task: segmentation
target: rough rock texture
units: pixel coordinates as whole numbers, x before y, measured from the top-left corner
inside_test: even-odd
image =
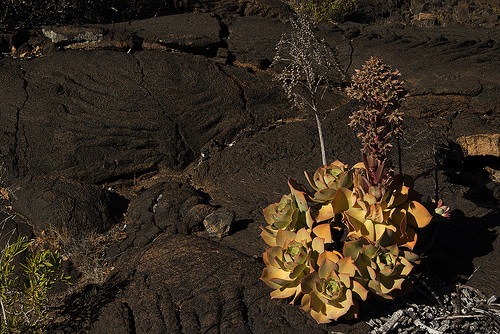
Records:
[[[225,237],[229,234],[232,224],[234,220],[234,212],[222,209],[214,211],[210,214],[204,219],[203,224],[210,237],[214,237],[221,238]]]
[[[172,181],[158,183],[142,192],[135,198],[130,203],[126,219],[127,227],[125,230],[129,237],[126,242],[119,245],[122,252],[131,245],[140,247],[149,244],[154,238],[160,234],[164,234],[171,235],[179,233],[186,234],[203,230],[203,222],[204,218],[216,209],[207,204],[207,198],[190,186],[184,183]]]
[[[281,36],[287,29],[287,25],[278,19],[271,19],[259,17],[239,17],[232,20],[229,26],[228,48],[234,56],[239,64],[246,65],[252,65],[265,70],[272,63],[276,50],[275,51],[276,44]]]
[[[221,42],[219,21],[212,15],[208,14],[186,14],[165,16],[137,21],[103,25],[73,26],[43,26],[42,33],[53,42],[61,46],[72,49],[81,48],[109,48],[126,50],[133,50],[145,48],[165,48],[187,50],[194,52],[208,52],[214,48]]]
[[[109,276],[102,285],[80,285],[55,306],[53,331],[101,333],[367,333],[370,314],[361,315],[364,319],[318,326],[307,314],[285,300],[270,300],[268,287],[259,279],[263,266],[261,256],[267,247],[258,234],[264,222],[261,210],[288,192],[287,177],[306,183],[303,171],[312,172],[320,165],[320,153],[314,119],[302,111],[292,108],[269,66],[275,44],[289,27],[283,20],[289,11],[276,1],[206,1],[198,7],[203,14],[185,14],[120,24],[59,27],[47,26],[24,39],[34,51],[38,44],[45,55],[12,53],[0,58],[0,157],[2,184],[16,196],[3,204],[19,216],[5,221],[5,230],[32,237],[32,231],[22,220],[29,222],[36,233],[51,224],[67,227],[76,236],[96,231],[103,233],[118,224],[125,237],[116,239],[106,250]],[[401,71],[411,93],[404,105],[406,136],[401,143],[403,171],[415,177],[417,190],[429,199],[437,193],[453,209],[452,219],[422,232],[421,246],[430,254],[421,267],[431,277],[449,282],[460,280],[481,289],[486,295],[499,294],[499,203],[497,174],[500,167],[498,150],[487,150],[476,138],[497,138],[500,121],[498,100],[500,35],[498,30],[436,27],[428,28],[390,24],[369,25],[349,22],[340,24],[320,24],[316,33],[338,49],[341,61],[351,73],[373,55]],[[348,116],[359,107],[340,90],[327,93],[324,102],[331,109],[321,116],[329,160],[340,160],[351,165],[359,161],[359,142],[348,124]],[[221,239],[210,237],[202,222],[213,212],[235,212],[229,234]],[[1,50],[8,50],[13,37],[2,39]],[[437,240],[429,246],[434,232]]]
[[[29,224],[33,226],[36,233],[39,234],[43,231],[57,230],[67,232],[68,237],[78,239],[93,233],[104,233],[120,221],[127,207],[128,201],[116,194],[107,191],[97,186],[89,184],[81,184],[63,177],[35,176],[22,179],[13,186],[14,191],[10,203],[15,214],[25,218]]]
[[[486,134],[476,134],[476,135],[457,137],[457,141],[460,145],[465,155],[472,156],[483,156],[487,155],[494,156],[500,156],[500,134],[494,134],[490,135]]]
[[[126,285],[109,304],[104,306],[89,333],[109,332],[109,322],[120,315],[128,314],[128,321],[117,323],[121,327],[114,327],[111,333],[130,333],[131,325],[136,333],[255,333],[295,331],[313,333],[324,333],[324,326],[316,325],[313,320],[302,315],[299,309],[282,301],[274,302],[269,299],[265,288],[259,280],[261,263],[252,257],[244,256],[238,252],[202,238],[179,235],[172,237],[162,235],[138,254],[125,260],[127,264],[114,276],[117,281],[126,280]],[[359,323],[354,326],[338,325],[339,330],[354,333],[360,333],[367,329],[366,325]]]

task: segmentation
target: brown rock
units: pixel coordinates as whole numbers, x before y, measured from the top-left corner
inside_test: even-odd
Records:
[[[500,157],[500,134],[478,134],[474,135],[463,136],[456,139],[457,143],[461,146],[465,156],[483,156],[487,155],[496,157]]]
[[[435,20],[437,19],[438,15],[434,13],[427,13],[421,12],[420,14],[419,12],[418,19],[419,21],[430,20],[434,21]]]
[[[229,210],[219,209],[210,214],[204,219],[203,224],[210,237],[222,238],[228,235],[235,216],[234,212]]]
[[[281,36],[287,29],[288,25],[277,19],[270,19],[258,17],[238,17],[230,22],[229,27],[229,36],[227,42],[229,47],[229,51],[235,56],[237,64],[254,66],[258,68],[265,69],[271,64],[275,54],[275,47]]]
[[[66,44],[84,42],[97,42],[102,41],[104,33],[103,29],[98,27],[87,27],[65,26],[46,26],[42,28],[42,33],[54,43],[64,43]]]
[[[189,13],[191,14],[171,15],[131,22],[123,23],[105,26],[112,31],[122,28],[134,34],[145,42],[166,45],[172,47],[206,48],[220,43],[220,27],[217,19],[208,13]]]

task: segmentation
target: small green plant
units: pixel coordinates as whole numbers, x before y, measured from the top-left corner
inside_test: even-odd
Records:
[[[33,241],[28,241],[26,237],[20,237],[13,244],[7,243],[1,252],[0,261],[0,333],[35,333],[43,331],[44,322],[48,315],[48,292],[57,281],[68,282],[69,277],[64,276],[61,257],[58,251],[42,250],[35,250],[31,248]],[[25,263],[21,263],[21,271],[16,269],[14,262],[21,254],[28,252]]]
[[[340,317],[351,318],[358,317],[358,304],[371,296],[387,299],[393,299],[395,291],[403,289],[405,282],[415,266],[419,264],[419,256],[413,252],[417,239],[417,230],[429,224],[433,216],[418,200],[419,196],[413,188],[413,179],[407,175],[394,175],[389,156],[392,145],[391,141],[402,136],[402,116],[398,108],[406,93],[398,71],[393,71],[379,59],[371,58],[361,70],[355,72],[348,94],[367,105],[352,115],[350,125],[361,129],[358,135],[362,141],[362,161],[350,168],[339,161],[318,168],[312,178],[305,174],[312,191],[294,180],[289,180],[290,194],[284,196],[280,202],[269,206],[263,210],[268,225],[262,228],[261,236],[271,248],[263,255],[265,266],[261,279],[274,290],[270,293],[272,298],[285,298],[293,296],[292,303],[296,302],[319,323],[327,323]],[[449,208],[439,202],[434,214],[445,217],[449,216]],[[346,233],[331,233],[335,231]]]
[[[295,12],[310,16],[314,21],[319,22],[325,21],[342,22],[348,16],[356,12],[358,7],[356,0],[291,0],[289,3],[292,8]]]

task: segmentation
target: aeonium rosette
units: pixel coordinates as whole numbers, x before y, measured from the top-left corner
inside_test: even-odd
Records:
[[[262,211],[268,225],[265,227],[261,227],[262,231],[261,236],[269,246],[276,246],[276,235],[279,230],[285,230],[296,231],[304,227],[308,224],[310,228],[312,224],[311,222],[306,222],[307,215],[306,214],[309,210],[307,202],[308,195],[307,195],[302,186],[298,185],[294,180],[290,179],[288,183],[291,190],[291,194],[284,195],[278,203],[271,204]]]
[[[323,166],[317,169],[314,174],[312,180],[306,172],[304,173],[311,187],[316,191],[314,195],[311,199],[315,202],[320,203],[325,203],[331,201],[336,191],[339,187],[344,187],[348,188],[352,186],[352,174],[348,168],[349,167],[338,160],[327,166]]]
[[[314,319],[319,323],[328,323],[343,316],[349,318],[357,317],[358,307],[356,299],[366,300],[368,292],[358,280],[356,276],[356,267],[350,257],[343,257],[339,252],[333,252],[327,251],[319,255],[317,262],[318,269],[310,273],[301,280],[301,288],[303,295],[301,302],[301,306],[304,311],[309,312]]]
[[[419,263],[419,256],[409,251],[399,249],[397,245],[389,245],[384,247],[379,243],[373,244],[363,237],[357,240],[345,242],[343,251],[344,256],[348,256],[353,259],[356,266],[362,278],[369,290],[377,295],[386,299],[392,299],[391,292],[401,289],[403,283],[413,269],[414,265]],[[386,234],[380,240],[389,239]]]
[[[316,170],[312,178],[312,180],[306,172],[304,173],[309,183],[314,190],[314,193],[309,193],[301,186],[299,193],[306,194],[310,202],[310,210],[312,218],[317,222],[324,222],[329,221],[335,229],[341,230],[343,225],[340,221],[335,220],[335,214],[331,202],[337,190],[344,187],[347,188],[351,188],[353,183],[352,176],[352,170],[348,168],[349,167],[338,160],[327,166],[322,166]]]
[[[265,218],[268,226],[262,228],[261,236],[268,245],[272,246],[276,246],[276,233],[281,229],[286,229],[295,231],[299,225],[299,210],[293,196],[290,194],[283,196],[280,202],[272,204],[265,208],[263,212]]]
[[[286,229],[295,230],[296,224],[297,226],[299,209],[298,208],[295,200],[291,194],[285,195],[281,198],[280,202],[272,204],[267,207],[263,210],[263,213],[267,223],[271,225],[277,229]]]
[[[317,258],[325,251],[325,245],[332,242],[329,224],[321,224],[310,230],[303,228],[295,232],[284,230],[278,230],[276,236],[276,245],[268,249],[263,255],[263,260],[266,266],[263,270],[261,278],[267,285],[274,289],[271,293],[271,298],[285,298],[294,296],[293,302],[301,293],[300,280],[305,276],[316,269]]]
[[[415,246],[417,238],[415,231],[412,227],[422,228],[428,225],[432,217],[425,207],[414,199],[416,195],[411,178],[401,176],[380,178],[378,184],[371,179],[366,178],[366,163],[355,165],[353,185],[353,190],[342,188],[338,190],[332,201],[334,213],[341,213],[348,228],[350,239],[365,238],[375,244],[386,231],[394,238],[393,242],[400,246],[405,246],[411,249]],[[380,171],[377,175],[383,175]],[[382,165],[377,168],[384,168]]]

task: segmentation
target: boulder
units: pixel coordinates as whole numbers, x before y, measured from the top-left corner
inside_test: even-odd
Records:
[[[17,101],[2,99],[5,121],[2,132],[6,138],[1,159],[6,169],[12,173],[8,178],[45,174],[60,175],[87,182],[95,183],[119,177],[127,177],[162,168],[183,168],[199,156],[201,148],[210,140],[217,139],[230,143],[235,135],[246,126],[252,124],[252,116],[246,111],[240,88],[212,63],[204,58],[180,54],[164,53],[158,54],[146,52],[136,55],[106,51],[97,51],[91,54],[70,51],[45,58],[41,58],[25,63],[23,72],[14,66],[8,67],[4,77],[12,79],[13,84],[2,86],[2,95],[12,95],[17,86],[20,91],[12,96],[22,97]],[[59,124],[46,133],[45,128],[55,123]],[[107,68],[114,68],[113,75],[108,75]],[[111,86],[117,89],[110,93]]]
[[[74,239],[79,240],[96,233],[105,234],[111,227],[119,222],[127,208],[128,200],[92,184],[84,184],[61,177],[47,176],[35,176],[21,179],[13,186],[14,192],[10,199],[13,213],[21,217],[32,226],[37,235],[41,235],[43,230],[46,234],[56,233],[67,240]]]
[[[130,246],[142,247],[150,243],[156,237],[161,234],[171,235],[179,233],[182,234],[189,234],[200,231],[204,229],[203,224],[205,217],[212,213],[216,209],[209,205],[206,195],[196,190],[187,184],[174,181],[167,181],[158,183],[147,189],[139,193],[130,203],[125,221],[127,226],[125,230],[127,237],[127,241],[122,243],[120,248],[120,252],[124,251]]]
[[[478,134],[474,135],[457,137],[457,141],[463,149],[464,155],[469,156],[483,156],[488,155],[496,157],[500,157],[500,134]]]
[[[229,233],[234,220],[234,212],[223,209],[221,209],[213,212],[204,218],[203,224],[210,237],[222,238],[227,236]]]

